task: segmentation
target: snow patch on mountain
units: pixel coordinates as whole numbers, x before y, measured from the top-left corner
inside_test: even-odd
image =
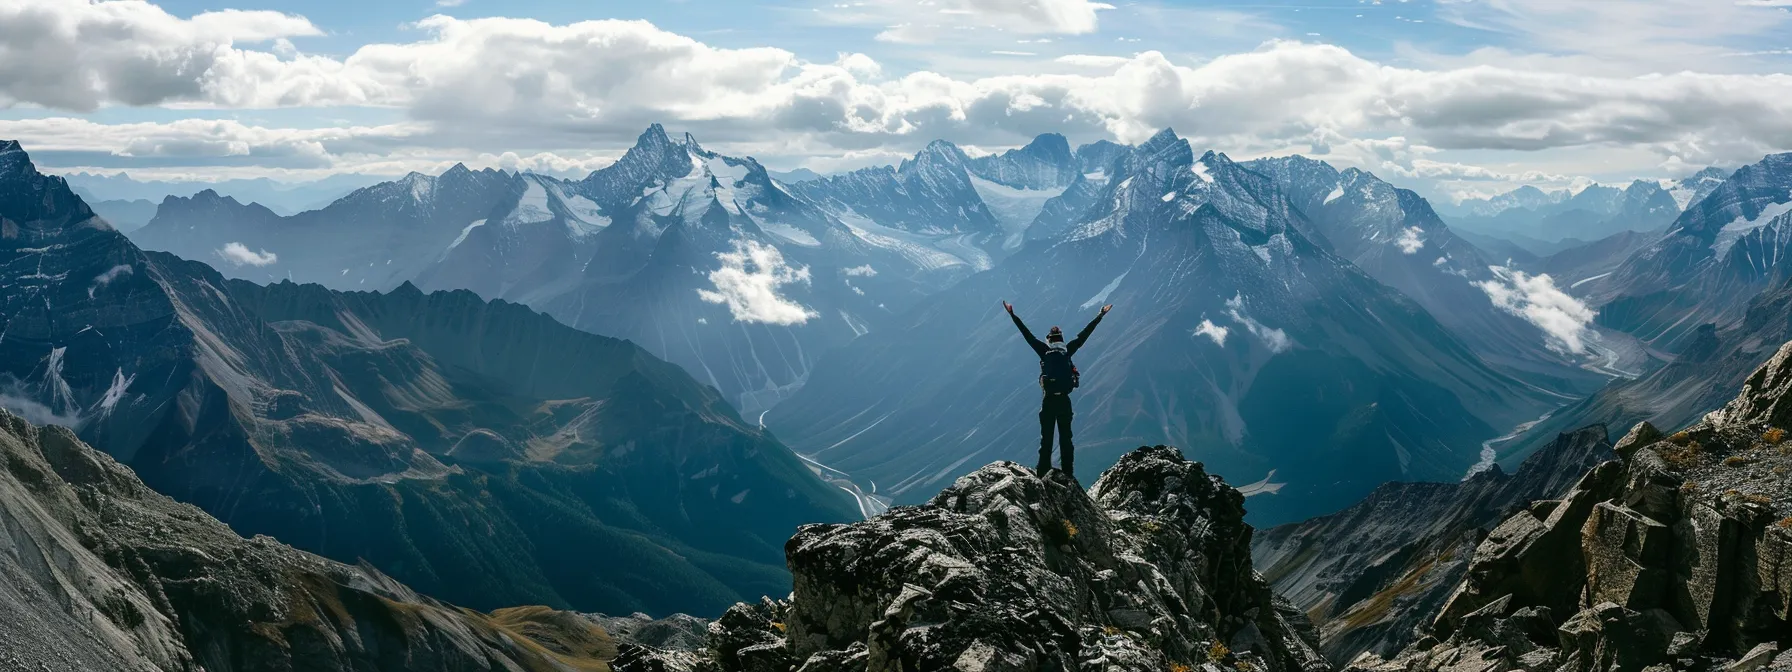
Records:
[[[404,178],[412,200],[418,203],[423,203],[431,197],[435,184],[435,178],[412,172]]]
[[[250,249],[245,245],[239,242],[229,242],[223,247],[213,252],[226,262],[238,267],[247,265],[261,267],[272,265],[277,262],[278,258],[276,254],[263,249],[258,252]]]
[[[109,387],[104,393],[98,406],[100,417],[109,415],[118,402],[123,399],[130,385],[134,382],[135,374],[126,377],[121,368],[115,371],[115,375]]]
[[[1342,197],[1344,194],[1341,184],[1328,193],[1323,202],[1325,204],[1329,204]]]
[[[807,247],[821,247],[821,242],[808,232],[793,226],[780,222],[761,221],[757,224],[765,232],[790,243]]]
[[[840,220],[855,236],[867,244],[893,252],[923,271],[932,271],[959,265],[968,265],[969,261],[936,248],[928,237],[882,226],[856,213],[841,213]]]
[[[1751,219],[1739,216],[1720,230],[1713,242],[1712,248],[1720,258],[1725,255],[1733,244],[1749,232],[1765,226],[1775,218],[1792,211],[1792,200],[1786,202],[1771,204],[1763,208],[1757,216]],[[1792,199],[1792,193],[1788,193],[1788,198]]]
[[[1080,306],[1084,310],[1090,309],[1105,302],[1112,293],[1127,276],[1130,271],[1123,272],[1109,283],[1098,293]]]
[[[1226,327],[1218,326],[1208,319],[1203,319],[1194,331],[1194,335],[1199,336],[1205,336],[1209,338],[1217,345],[1223,347],[1230,330]]]
[[[1215,179],[1204,162],[1198,161],[1192,164],[1192,170],[1194,174],[1207,184],[1215,183]]]
[[[809,268],[788,266],[778,248],[749,240],[736,240],[733,251],[716,254],[723,266],[707,275],[715,290],[699,289],[698,294],[704,301],[727,305],[735,321],[787,325],[802,324],[819,315],[813,311],[780,295],[778,290],[785,285],[810,282]]]
[[[971,187],[989,208],[989,211],[1009,234],[1003,247],[1019,247],[1021,239],[1034,219],[1038,219],[1040,210],[1045,210],[1045,203],[1064,193],[1064,186],[1039,190],[1003,185],[975,176],[971,176]]]
[[[488,220],[480,219],[472,222],[462,229],[457,238],[445,249],[452,250],[459,246],[467,238],[471,231],[485,224]]]
[[[525,192],[514,209],[505,219],[506,224],[515,225],[537,223],[551,220],[555,216],[549,207],[549,195],[539,176],[529,176]]]
[[[1503,266],[1490,266],[1495,278],[1475,283],[1500,309],[1529,321],[1544,333],[1546,347],[1564,354],[1583,354],[1586,350],[1586,342],[1592,336],[1591,324],[1598,313],[1582,302],[1558,288],[1548,274],[1532,275]]]

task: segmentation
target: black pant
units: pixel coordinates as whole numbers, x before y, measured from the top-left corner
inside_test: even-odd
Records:
[[[1069,396],[1065,394],[1046,394],[1043,399],[1039,417],[1041,429],[1041,437],[1039,461],[1039,471],[1043,472],[1051,466],[1052,442],[1054,427],[1057,432],[1062,471],[1073,474],[1074,449],[1072,441],[1072,420],[1074,415]]]

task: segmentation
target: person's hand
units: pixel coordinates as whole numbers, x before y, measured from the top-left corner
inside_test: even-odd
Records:
[[[1113,306],[1111,303],[1102,307],[1099,314],[1104,316],[1111,310]]]
[[[1014,307],[1009,303],[1003,300],[1003,305],[1007,313],[1011,315],[1014,313]]]

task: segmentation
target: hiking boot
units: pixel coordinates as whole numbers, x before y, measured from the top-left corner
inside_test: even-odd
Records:
[[[1052,470],[1049,462],[1041,462],[1035,467],[1036,474],[1043,478]]]

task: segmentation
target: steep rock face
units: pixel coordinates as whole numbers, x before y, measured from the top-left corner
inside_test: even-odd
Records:
[[[1390,662],[1366,653],[1351,668],[1366,670],[1456,670],[1473,661],[1476,670],[1525,670],[1761,669],[1778,654],[1792,628],[1792,481],[1792,448],[1782,427],[1792,420],[1792,344],[1788,344],[1745,382],[1741,395],[1687,429],[1666,436],[1644,422],[1615,446],[1620,458],[1594,467],[1564,499],[1541,501],[1501,523],[1477,549],[1466,576],[1433,621],[1429,634]],[[1792,664],[1790,655],[1773,664]]]
[[[598,625],[568,613],[540,610],[523,620],[508,612],[481,614],[425,598],[369,567],[345,565],[292,549],[268,537],[242,538],[202,511],[153,492],[129,470],[60,427],[37,428],[4,410],[0,413],[0,593],[0,669],[25,670],[211,671],[288,669],[509,671],[595,670],[614,654],[614,644]]]
[[[1038,443],[1036,361],[1001,310],[1001,301],[1009,299],[1037,333],[1057,323],[1072,334],[1106,302],[1117,306],[1077,358],[1084,375],[1076,399],[1079,464],[1100,470],[1136,444],[1199,445],[1201,459],[1215,468],[1287,484],[1277,496],[1254,500],[1256,520],[1282,522],[1343,508],[1388,479],[1457,479],[1477,461],[1479,444],[1545,412],[1549,395],[1491,368],[1420,307],[1332,253],[1271,179],[1214,153],[1199,154],[1167,130],[1114,163],[1096,199],[1053,239],[1032,241],[997,269],[973,276],[907,314],[895,328],[865,335],[823,359],[804,389],[765,416],[767,425],[800,452],[869,481],[904,504],[923,501],[980,461],[1026,458]]]
[[[1416,627],[1428,623],[1463,577],[1476,546],[1504,517],[1536,500],[1561,496],[1588,469],[1613,456],[1605,427],[1597,425],[1557,437],[1554,443],[1529,457],[1513,475],[1501,471],[1497,465],[1457,483],[1391,483],[1381,486],[1361,502],[1339,513],[1272,528],[1257,536],[1253,548],[1254,563],[1269,578],[1277,592],[1306,612],[1320,629],[1325,655],[1334,662],[1345,663],[1365,651],[1392,656],[1412,641]]]
[[[1078,173],[1077,159],[1064,135],[1054,134],[1041,134],[1025,147],[974,159],[969,162],[969,169],[979,177],[1009,187],[1032,190],[1045,190],[1067,186]]]
[[[1061,475],[1043,479],[1014,463],[998,463],[964,476],[926,505],[897,508],[864,523],[806,526],[785,547],[797,588],[789,600],[737,606],[712,627],[708,647],[694,656],[635,650],[618,670],[860,670],[871,671],[968,669],[996,671],[1189,669],[1189,665],[1291,672],[1329,669],[1314,650],[1300,615],[1276,599],[1248,562],[1251,528],[1243,522],[1243,496],[1173,448],[1160,446],[1131,452],[1098,480],[1087,494]]]

